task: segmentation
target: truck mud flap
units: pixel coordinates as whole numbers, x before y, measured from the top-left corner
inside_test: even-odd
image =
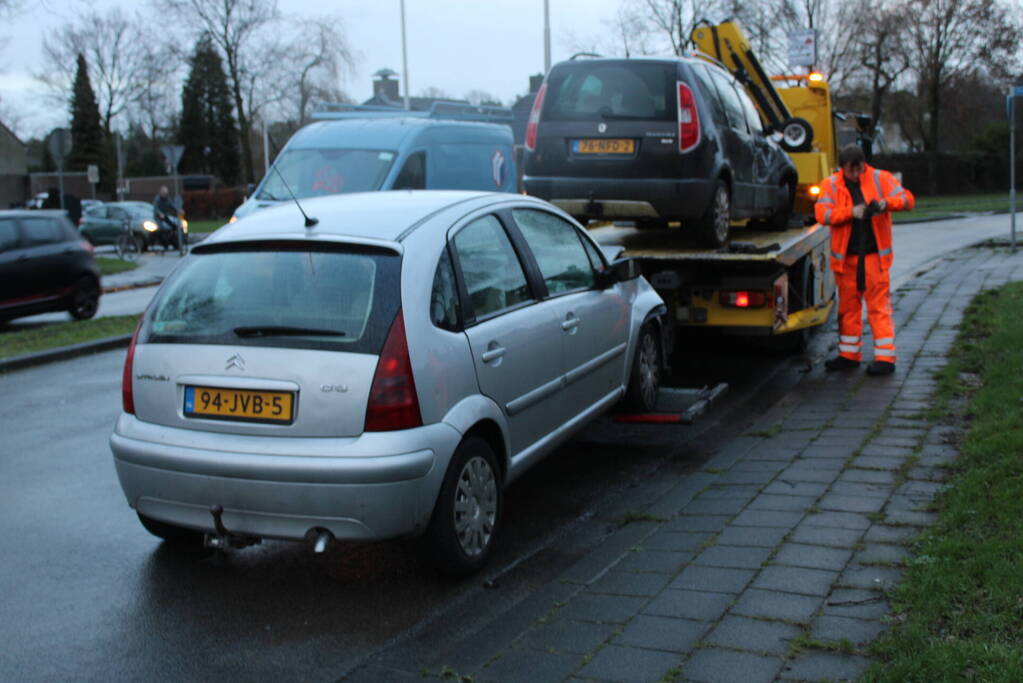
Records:
[[[727,391],[728,383],[720,383],[713,387],[705,387],[698,389],[676,388],[660,388],[655,411],[650,413],[620,414],[614,417],[614,422],[625,423],[673,424],[690,425],[709,409],[711,405]]]

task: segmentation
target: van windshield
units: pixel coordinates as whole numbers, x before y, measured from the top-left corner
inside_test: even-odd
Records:
[[[557,121],[616,119],[627,120],[676,120],[674,86],[677,78],[675,64],[632,62],[581,62],[561,66],[551,73],[546,105],[542,114],[543,119]]]
[[[282,180],[281,175],[297,198],[304,198],[325,195],[379,190],[391,167],[396,156],[396,152],[383,150],[345,149],[291,149],[284,152],[274,163],[274,167],[279,173],[272,169],[256,195],[256,199],[267,200],[287,200],[291,196]]]

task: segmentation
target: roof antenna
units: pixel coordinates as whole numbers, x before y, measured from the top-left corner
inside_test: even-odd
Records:
[[[305,220],[305,228],[311,228],[318,224],[319,220],[317,218],[308,216],[302,208],[297,198],[291,189],[284,177],[280,172],[275,163],[270,168],[275,171],[282,181],[289,194],[295,203]]]

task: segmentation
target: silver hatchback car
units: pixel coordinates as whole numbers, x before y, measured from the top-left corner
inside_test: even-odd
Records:
[[[243,546],[263,538],[306,540],[319,552],[336,539],[384,539],[425,534],[430,555],[441,572],[463,576],[484,566],[500,527],[503,488],[591,420],[624,399],[639,411],[653,409],[661,369],[664,303],[628,259],[612,263],[577,222],[545,201],[517,195],[470,192],[379,192],[306,200],[302,208],[319,221],[308,227],[294,203],[263,211],[222,229],[200,244],[163,284],[136,330],[123,369],[123,407],[110,440],[120,484],[146,529],[171,543]]]

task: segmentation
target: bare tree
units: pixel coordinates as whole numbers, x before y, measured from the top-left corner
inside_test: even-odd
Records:
[[[138,72],[138,85],[131,109],[130,117],[145,131],[147,136],[154,142],[159,139],[161,132],[170,128],[179,102],[177,88],[181,63],[172,47],[165,43],[147,43]]]
[[[480,89],[473,89],[464,94],[464,99],[474,106],[488,105],[491,106],[503,106],[499,97]]]
[[[78,54],[83,55],[89,65],[90,79],[95,90],[104,129],[109,137],[113,120],[124,113],[139,96],[142,79],[141,74],[147,58],[149,39],[139,39],[149,33],[142,28],[142,22],[127,15],[117,6],[103,13],[93,10],[87,11],[43,41],[44,70],[34,76],[50,89],[52,98],[65,103],[70,93]]]
[[[354,69],[355,59],[346,39],[340,21],[330,16],[301,21],[297,26],[293,38],[285,50],[288,59],[282,61],[289,72],[286,83],[290,83],[294,91],[290,96],[294,100],[296,120],[301,124],[307,121],[311,106],[316,100],[340,102],[348,99],[341,85],[344,76]]]
[[[919,127],[924,151],[936,152],[941,146],[940,127],[943,105],[947,96],[953,92],[952,82],[982,65],[993,75],[1007,77],[1018,64],[1018,53],[1021,31],[1019,15],[1012,12],[1008,3],[997,0],[907,0],[901,9],[909,18],[907,48],[910,67],[917,80],[918,95],[923,102],[926,124]]]
[[[418,97],[441,100],[453,100],[455,98],[442,89],[435,86],[430,86],[419,91]]]
[[[884,0],[865,0],[861,6],[861,18],[857,26],[857,53],[862,69],[862,74],[870,94],[870,114],[875,125],[880,123],[884,114],[884,102],[892,89],[909,68],[908,53],[905,46],[910,19],[898,3]]]
[[[278,24],[280,16],[276,0],[161,0],[159,5],[197,33],[206,32],[211,36],[224,58],[238,122],[240,143],[243,154],[243,179],[252,183],[255,177],[250,139],[253,111],[264,105],[265,94],[278,84],[269,83],[265,75],[279,65],[278,60],[284,57],[277,36],[272,35],[268,29]]]
[[[570,31],[565,32],[561,41],[572,53],[587,53],[605,56],[629,57],[654,54],[656,52],[655,43],[642,14],[633,11],[632,3],[624,3],[618,7],[613,19],[603,19],[604,34],[599,36],[588,36],[582,37]]]

